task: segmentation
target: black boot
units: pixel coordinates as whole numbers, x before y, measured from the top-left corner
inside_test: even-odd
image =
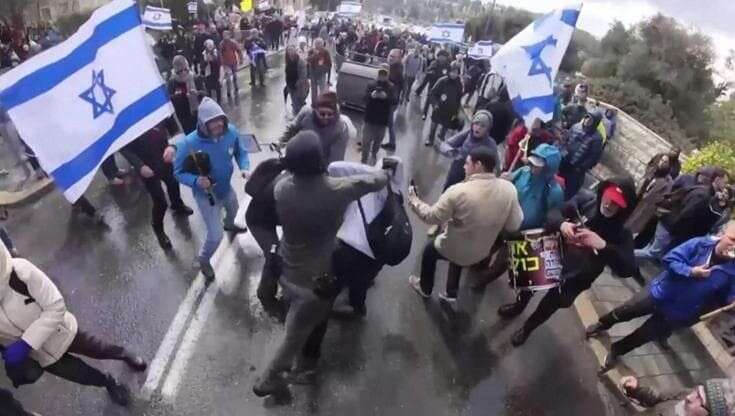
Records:
[[[503,305],[498,308],[498,314],[502,317],[507,319],[515,317],[521,314],[530,301],[532,296],[532,292],[521,292],[518,296],[516,302],[511,303]]]
[[[598,322],[596,323],[591,325],[586,328],[585,333],[585,334],[587,338],[595,337],[599,336],[602,332],[607,331],[611,326],[603,324],[604,323]]]
[[[182,216],[190,216],[192,215],[194,211],[190,208],[187,206],[183,204],[180,205],[175,207],[171,207],[175,215]]]
[[[270,374],[272,375],[267,375],[258,379],[253,387],[254,394],[259,397],[265,397],[271,395],[279,395],[287,392],[288,388],[286,380],[280,374]]]
[[[147,364],[143,358],[127,351],[124,351],[122,358],[123,362],[130,368],[135,372],[142,372],[146,370]]]
[[[115,403],[121,406],[126,407],[128,406],[130,399],[130,392],[128,388],[123,384],[110,375],[108,374],[105,387],[108,393],[111,400]]]

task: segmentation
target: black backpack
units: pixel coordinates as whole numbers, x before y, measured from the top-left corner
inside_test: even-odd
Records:
[[[404,207],[402,196],[394,193],[388,183],[388,195],[383,209],[371,223],[367,224],[363,207],[359,199],[358,205],[366,232],[368,242],[376,259],[390,266],[395,266],[399,264],[410,254],[412,243],[412,227]]]

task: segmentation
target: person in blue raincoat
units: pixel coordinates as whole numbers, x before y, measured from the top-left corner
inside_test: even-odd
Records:
[[[564,207],[564,196],[563,191],[555,179],[561,160],[560,152],[556,147],[548,144],[541,144],[534,149],[528,159],[528,166],[520,168],[509,174],[504,174],[505,178],[511,181],[515,185],[524,218],[520,228],[521,231],[537,228],[541,228],[546,224],[548,215],[558,212]],[[487,285],[501,276],[507,269],[508,252],[506,244],[502,244],[498,249],[495,260],[487,271],[473,286],[477,290],[483,290]]]
[[[700,237],[691,239],[669,252],[663,259],[665,269],[650,285],[649,289],[641,291],[628,301],[601,318],[587,329],[588,336],[595,336],[621,322],[626,322],[642,316],[651,316],[639,328],[629,335],[613,343],[603,366],[603,371],[613,368],[617,362],[617,358],[649,342],[665,339],[675,330],[692,325],[698,321],[700,316],[716,308],[735,302],[735,221],[730,221],[718,237]]]
[[[174,173],[177,180],[182,184],[191,188],[193,196],[205,223],[207,231],[205,241],[198,255],[199,266],[204,276],[210,281],[216,277],[210,260],[219,245],[225,230],[236,234],[246,232],[246,228],[236,225],[234,221],[239,207],[236,194],[231,185],[231,178],[234,170],[233,159],[237,164],[243,177],[247,178],[250,166],[249,155],[240,138],[240,134],[234,124],[230,123],[222,108],[211,98],[205,97],[198,108],[198,128],[176,144],[176,156],[174,164]],[[187,166],[193,154],[203,153],[208,155],[210,167],[197,166],[196,172],[190,171]],[[227,212],[222,222],[221,213],[223,209]]]

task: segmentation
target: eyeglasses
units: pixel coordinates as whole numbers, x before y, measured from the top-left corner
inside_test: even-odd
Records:
[[[178,70],[174,73],[178,74],[187,73],[190,71],[187,69],[180,69],[182,70]]]

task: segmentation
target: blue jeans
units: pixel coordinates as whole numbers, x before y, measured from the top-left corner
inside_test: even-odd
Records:
[[[396,137],[394,123],[395,125],[395,119],[397,106],[391,106],[390,114],[388,122],[389,144],[394,145],[396,144]]]
[[[193,193],[193,195],[206,226],[207,232],[205,241],[198,254],[198,260],[202,263],[208,263],[218,247],[223,237],[224,232],[221,214],[223,208],[225,212],[224,226],[234,225],[234,220],[239,208],[237,198],[234,190],[230,187],[228,194],[222,199],[215,196],[215,202],[214,206],[210,205],[207,194]]]
[[[635,255],[636,261],[640,264],[641,260],[660,261],[669,250],[672,240],[671,236],[664,226],[660,222],[656,227],[655,234],[650,243],[644,248],[635,250]]]

